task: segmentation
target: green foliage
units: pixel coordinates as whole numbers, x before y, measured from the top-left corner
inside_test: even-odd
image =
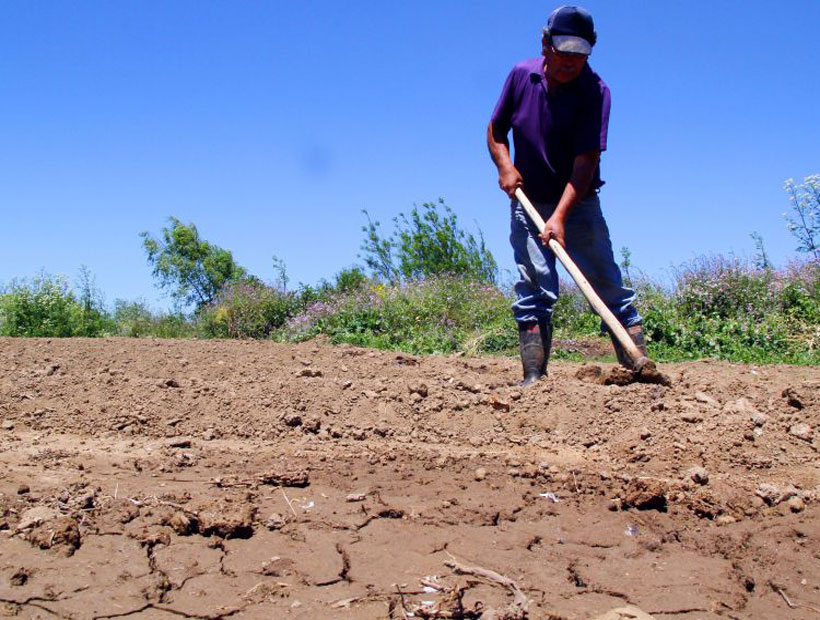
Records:
[[[105,335],[113,330],[114,326],[104,309],[101,296],[93,284],[93,279],[87,269],[83,267],[80,278],[81,288],[79,299],[65,277],[42,273],[31,280],[15,280],[0,293],[0,335],[23,337],[63,337],[82,336],[91,337]]]
[[[175,301],[184,306],[195,305],[197,309],[213,301],[226,283],[248,278],[246,270],[235,262],[231,253],[200,238],[197,228],[193,223],[185,225],[175,217],[169,217],[170,226],[162,229],[162,240],[154,238],[146,231],[140,233],[149,263],[153,266],[153,276],[158,279],[160,288],[167,290]]]
[[[358,267],[353,267],[341,270],[336,276],[334,288],[336,292],[343,293],[350,293],[359,290],[367,285],[369,281],[364,271]]]
[[[557,338],[595,337],[601,334],[601,320],[591,309],[581,290],[573,282],[561,280],[560,285],[560,295],[553,310],[553,321],[554,333]]]
[[[116,326],[116,333],[121,336],[134,337],[177,338],[192,338],[195,334],[195,326],[183,313],[153,313],[144,301],[134,301],[116,300],[114,305],[113,320]]]
[[[815,260],[820,260],[820,175],[816,174],[805,178],[802,184],[796,186],[793,179],[788,179],[785,183],[784,189],[789,195],[794,216],[790,217],[784,213],[787,221],[787,229],[799,240],[798,251],[811,254]]]
[[[676,300],[683,314],[718,319],[727,319],[739,316],[746,316],[758,320],[773,310],[777,305],[776,292],[773,286],[774,275],[771,271],[758,269],[742,261],[717,255],[709,257],[701,257],[679,268],[676,278],[677,284]]]
[[[198,325],[204,337],[235,338],[266,338],[276,329],[282,326],[300,307],[298,294],[286,292],[254,281],[228,283],[214,302],[203,308],[198,317]]]
[[[492,285],[456,276],[438,276],[422,280],[390,285],[377,282],[309,304],[304,311],[290,320],[280,334],[281,338],[298,340],[312,337],[320,333],[328,335],[333,342],[344,342],[357,345],[401,350],[413,353],[446,353],[463,350],[471,353],[508,351],[517,338],[509,307],[511,300]]]
[[[764,245],[763,237],[757,232],[753,232],[749,234],[755,244],[755,248],[754,265],[759,269],[771,269],[773,266],[770,261]]]
[[[365,210],[368,224],[362,228],[366,236],[361,248],[364,252],[365,263],[376,277],[390,283],[417,280],[432,276],[447,275],[465,276],[482,282],[495,283],[497,276],[497,265],[491,253],[486,247],[480,230],[477,238],[459,228],[456,215],[440,198],[438,203],[424,203],[420,209],[414,206],[409,215],[401,213],[394,220],[395,229],[392,235],[386,238],[379,233],[379,222],[373,222]]]
[[[87,266],[81,266],[78,282],[78,295],[79,310],[78,323],[75,335],[79,336],[92,337],[109,334],[116,332],[116,325],[107,311],[102,293],[96,286],[94,277]]]
[[[621,269],[624,275],[624,282],[628,287],[632,287],[632,280],[629,269],[632,265],[631,258],[631,250],[627,246],[623,246],[621,249],[622,262],[620,264]]]
[[[712,357],[742,362],[759,362],[820,363],[818,319],[820,315],[820,271],[815,263],[794,264],[791,269],[781,272],[757,267],[736,259],[711,257],[698,259],[678,271],[675,291],[669,293],[657,286],[644,283],[639,292],[640,309],[644,317],[644,327],[653,352],[662,360],[689,359]]]

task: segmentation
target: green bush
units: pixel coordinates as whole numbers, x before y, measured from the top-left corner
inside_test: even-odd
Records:
[[[116,333],[121,336],[130,337],[181,338],[192,338],[195,334],[195,328],[192,322],[182,313],[153,313],[144,301],[134,301],[116,300],[112,319],[116,327]]]
[[[226,338],[268,338],[275,329],[281,327],[298,310],[300,303],[297,293],[284,292],[258,282],[245,281],[228,283],[214,302],[203,308],[198,317],[198,325],[204,336]]]
[[[60,337],[83,336],[89,337],[107,335],[114,327],[103,306],[99,295],[92,286],[86,271],[83,271],[83,285],[82,296],[79,300],[65,277],[42,273],[31,280],[14,280],[0,293],[0,335],[20,337]]]
[[[552,320],[556,338],[565,338],[594,337],[601,335],[601,320],[592,310],[582,292],[572,281],[560,281],[560,295],[553,310]]]
[[[741,362],[771,362],[820,363],[818,347],[818,319],[820,315],[820,279],[816,262],[796,264],[781,272],[756,267],[738,259],[711,257],[696,260],[678,271],[675,289],[671,292],[645,283],[639,295],[640,308],[651,349],[659,359],[690,359],[712,357]]]
[[[492,352],[508,349],[515,332],[509,309],[510,300],[494,286],[468,279],[454,276],[443,276],[393,285],[373,282],[367,287],[361,287],[353,293],[339,294],[329,299],[312,303],[287,323],[278,336],[285,339],[306,339],[321,333],[328,335],[333,342],[344,342],[357,345],[402,350],[413,353],[447,353],[462,350],[474,352]]]

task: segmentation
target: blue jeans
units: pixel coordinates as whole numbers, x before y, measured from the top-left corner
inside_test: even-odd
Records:
[[[567,220],[565,227],[566,250],[602,300],[625,327],[641,324],[642,320],[634,305],[636,296],[634,291],[624,286],[620,270],[614,258],[608,228],[601,211],[598,195],[594,193],[577,204]],[[514,252],[514,257],[520,277],[514,286],[518,300],[512,305],[513,317],[519,324],[551,319],[553,308],[559,293],[559,281],[556,269],[556,256],[539,240],[537,230],[518,201],[513,200],[511,207],[511,232],[510,239]],[[536,203],[536,208],[546,222],[555,208],[556,204]]]

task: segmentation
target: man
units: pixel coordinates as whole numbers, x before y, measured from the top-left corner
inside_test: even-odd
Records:
[[[642,319],[634,305],[635,293],[623,285],[620,271],[614,259],[608,229],[601,212],[598,192],[602,184],[599,167],[600,153],[606,149],[610,102],[609,88],[586,62],[597,39],[591,14],[581,7],[561,6],[552,13],[543,32],[541,57],[518,63],[509,74],[488,126],[488,148],[498,171],[500,188],[513,199],[510,238],[520,278],[515,286],[517,299],[512,308],[518,327],[524,378],[522,385],[529,385],[545,374],[551,346],[553,307],[558,297],[558,279],[554,256],[546,244],[552,237],[564,247],[608,307],[623,324],[640,350],[646,353],[641,325]],[[540,235],[513,194],[521,187],[546,221],[544,232]],[[631,368],[631,359],[613,337],[618,361]],[[512,128],[516,163],[511,162],[508,134]]]

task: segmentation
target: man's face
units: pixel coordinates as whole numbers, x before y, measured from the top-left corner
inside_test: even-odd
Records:
[[[571,82],[579,77],[587,61],[587,55],[581,54],[560,52],[556,50],[547,42],[545,37],[543,44],[543,52],[546,62],[545,74],[548,79],[563,84]]]

